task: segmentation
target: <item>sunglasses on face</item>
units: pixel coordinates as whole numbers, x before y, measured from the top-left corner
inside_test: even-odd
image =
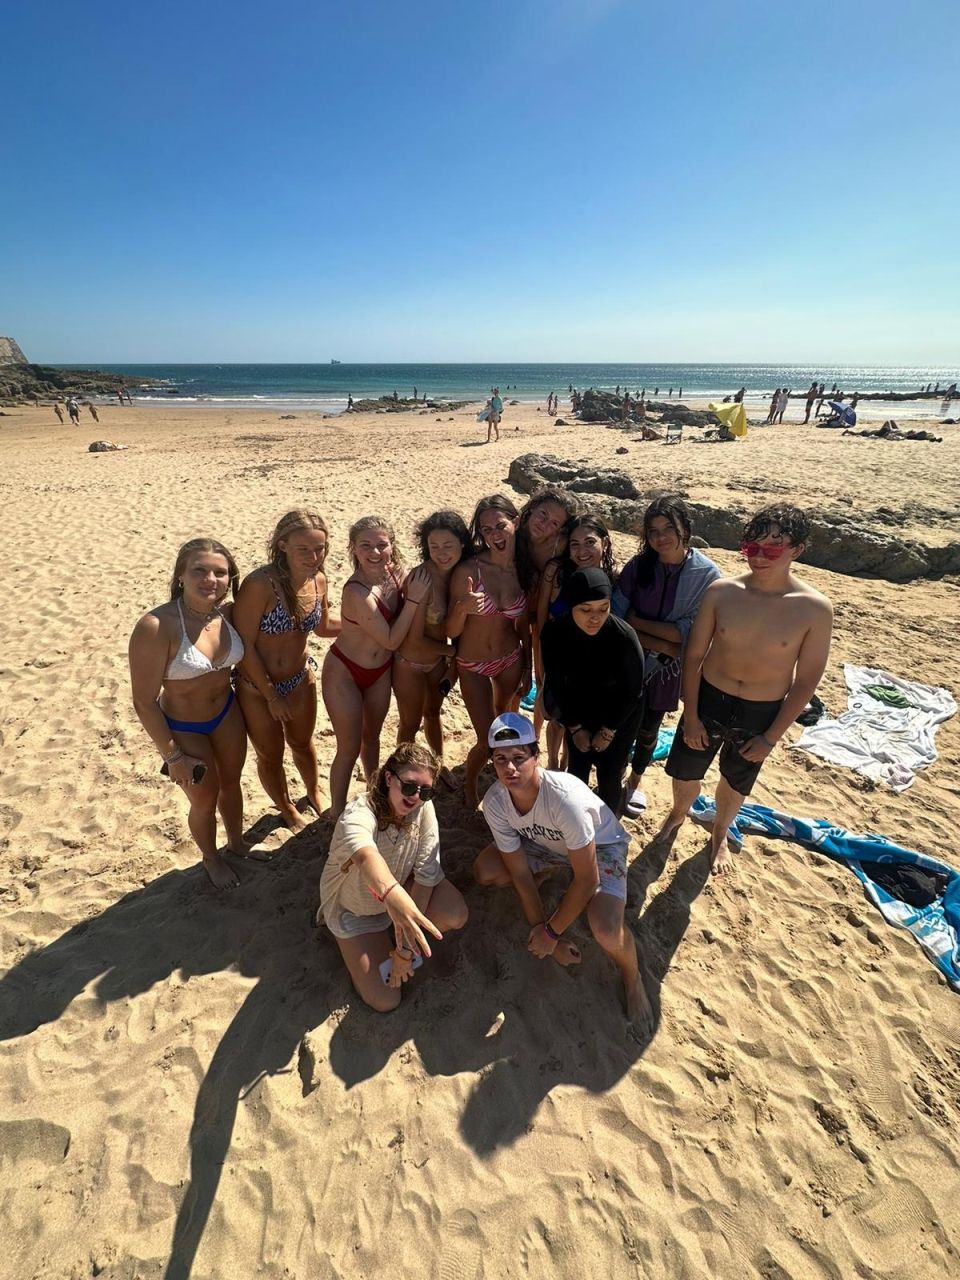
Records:
[[[770,561],[775,561],[790,549],[786,544],[762,544],[754,541],[741,543],[740,552],[748,559],[760,556]]]
[[[419,794],[420,801],[425,802],[433,797],[434,791],[433,787],[429,785],[421,785],[411,781],[404,780],[394,775],[398,783],[401,793],[404,797],[411,798]]]

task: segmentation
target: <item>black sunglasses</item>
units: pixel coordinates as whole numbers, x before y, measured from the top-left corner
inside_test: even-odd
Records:
[[[433,798],[434,788],[429,785],[421,785],[414,782],[401,779],[398,775],[394,774],[394,776],[398,782],[402,795],[409,798],[419,794],[419,798],[423,803]]]

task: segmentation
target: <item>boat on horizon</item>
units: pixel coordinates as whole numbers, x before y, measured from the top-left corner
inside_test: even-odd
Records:
[[[340,365],[341,361],[337,359],[332,359],[331,357],[330,364],[333,365]]]

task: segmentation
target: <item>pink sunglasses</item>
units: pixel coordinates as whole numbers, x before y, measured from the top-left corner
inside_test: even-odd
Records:
[[[748,559],[755,558],[762,556],[769,561],[776,561],[790,548],[786,545],[762,544],[755,541],[741,543],[740,552]]]

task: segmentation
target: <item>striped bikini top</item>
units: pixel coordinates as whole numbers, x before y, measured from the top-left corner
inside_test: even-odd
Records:
[[[164,681],[193,679],[211,672],[222,670],[232,667],[241,661],[244,655],[244,646],[240,635],[223,615],[219,615],[226,627],[230,642],[229,651],[223,660],[215,663],[198,649],[188,638],[181,601],[178,597],[177,604],[181,627],[181,641],[176,653],[167,666]]]
[[[514,619],[521,617],[527,609],[527,601],[525,593],[521,589],[516,597],[501,608],[496,605],[492,598],[484,589],[482,577],[481,562],[477,559],[477,589],[483,592],[483,605],[479,611],[482,616],[499,616]]]
[[[314,584],[316,596],[313,608],[297,625],[291,617],[272,577],[269,578],[276,600],[275,606],[260,619],[259,630],[262,634],[275,635],[290,633],[298,629],[304,633],[312,632],[321,620],[323,603],[314,578]]]

